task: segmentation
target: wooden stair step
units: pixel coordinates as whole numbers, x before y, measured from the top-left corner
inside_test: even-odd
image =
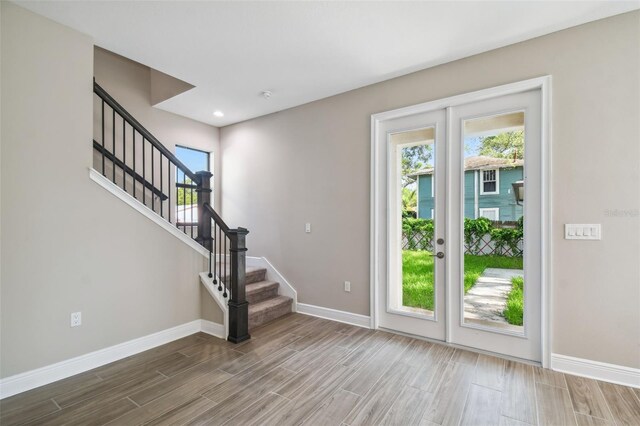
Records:
[[[253,304],[249,304],[249,329],[251,329],[287,314],[291,312],[292,302],[293,301],[290,297],[282,296],[276,296]]]
[[[246,298],[249,303],[253,304],[278,296],[279,283],[272,281],[265,280],[246,285]]]

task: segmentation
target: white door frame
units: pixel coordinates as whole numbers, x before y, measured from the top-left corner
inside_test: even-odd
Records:
[[[386,206],[387,200],[382,198],[381,191],[387,180],[386,163],[380,163],[380,150],[386,150],[386,138],[381,136],[379,130],[380,124],[385,121],[410,115],[456,106],[506,95],[540,89],[541,93],[541,160],[541,186],[542,196],[540,208],[541,230],[541,336],[542,367],[550,368],[551,341],[550,314],[552,307],[551,287],[552,281],[551,266],[552,253],[551,236],[552,229],[551,216],[551,189],[550,185],[551,173],[551,154],[549,149],[551,142],[551,76],[540,77],[450,97],[371,115],[371,188],[370,225],[370,328],[378,328],[378,319],[377,312],[381,262],[386,262],[386,247],[380,247],[379,238],[382,227],[382,219],[378,213],[380,208]]]

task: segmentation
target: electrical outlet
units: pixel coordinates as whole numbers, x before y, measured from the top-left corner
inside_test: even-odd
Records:
[[[344,291],[346,292],[350,292],[351,290],[351,285],[350,281],[345,281],[344,284]]]
[[[71,313],[71,317],[70,324],[71,327],[76,327],[81,325],[82,321],[81,316],[81,312],[73,312],[75,313]]]
[[[305,226],[305,232],[307,233],[311,233],[311,225],[310,223],[306,223]]]

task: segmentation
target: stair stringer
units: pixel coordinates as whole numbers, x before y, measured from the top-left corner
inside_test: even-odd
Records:
[[[218,291],[217,284],[213,284],[213,278],[208,278],[208,272],[201,272],[199,275],[202,284],[222,311],[223,315],[224,334],[224,338],[227,339],[229,334],[229,327],[228,302],[227,298],[224,298],[221,291]]]
[[[279,284],[278,294],[284,296],[290,297],[293,301],[291,306],[292,312],[297,312],[297,292],[293,286],[289,282],[265,257],[246,256],[246,265],[248,266],[266,268],[266,279],[272,281],[278,282]]]

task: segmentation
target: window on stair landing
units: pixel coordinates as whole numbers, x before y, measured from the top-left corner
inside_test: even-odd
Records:
[[[177,226],[187,234],[193,237],[197,237],[197,223],[198,219],[197,202],[197,194],[190,178],[184,174],[181,170],[176,169],[176,210]],[[205,171],[211,171],[210,166],[210,153],[205,151],[181,146],[176,146],[175,152],[178,159],[189,168],[192,172]],[[210,199],[213,200],[213,192]]]

